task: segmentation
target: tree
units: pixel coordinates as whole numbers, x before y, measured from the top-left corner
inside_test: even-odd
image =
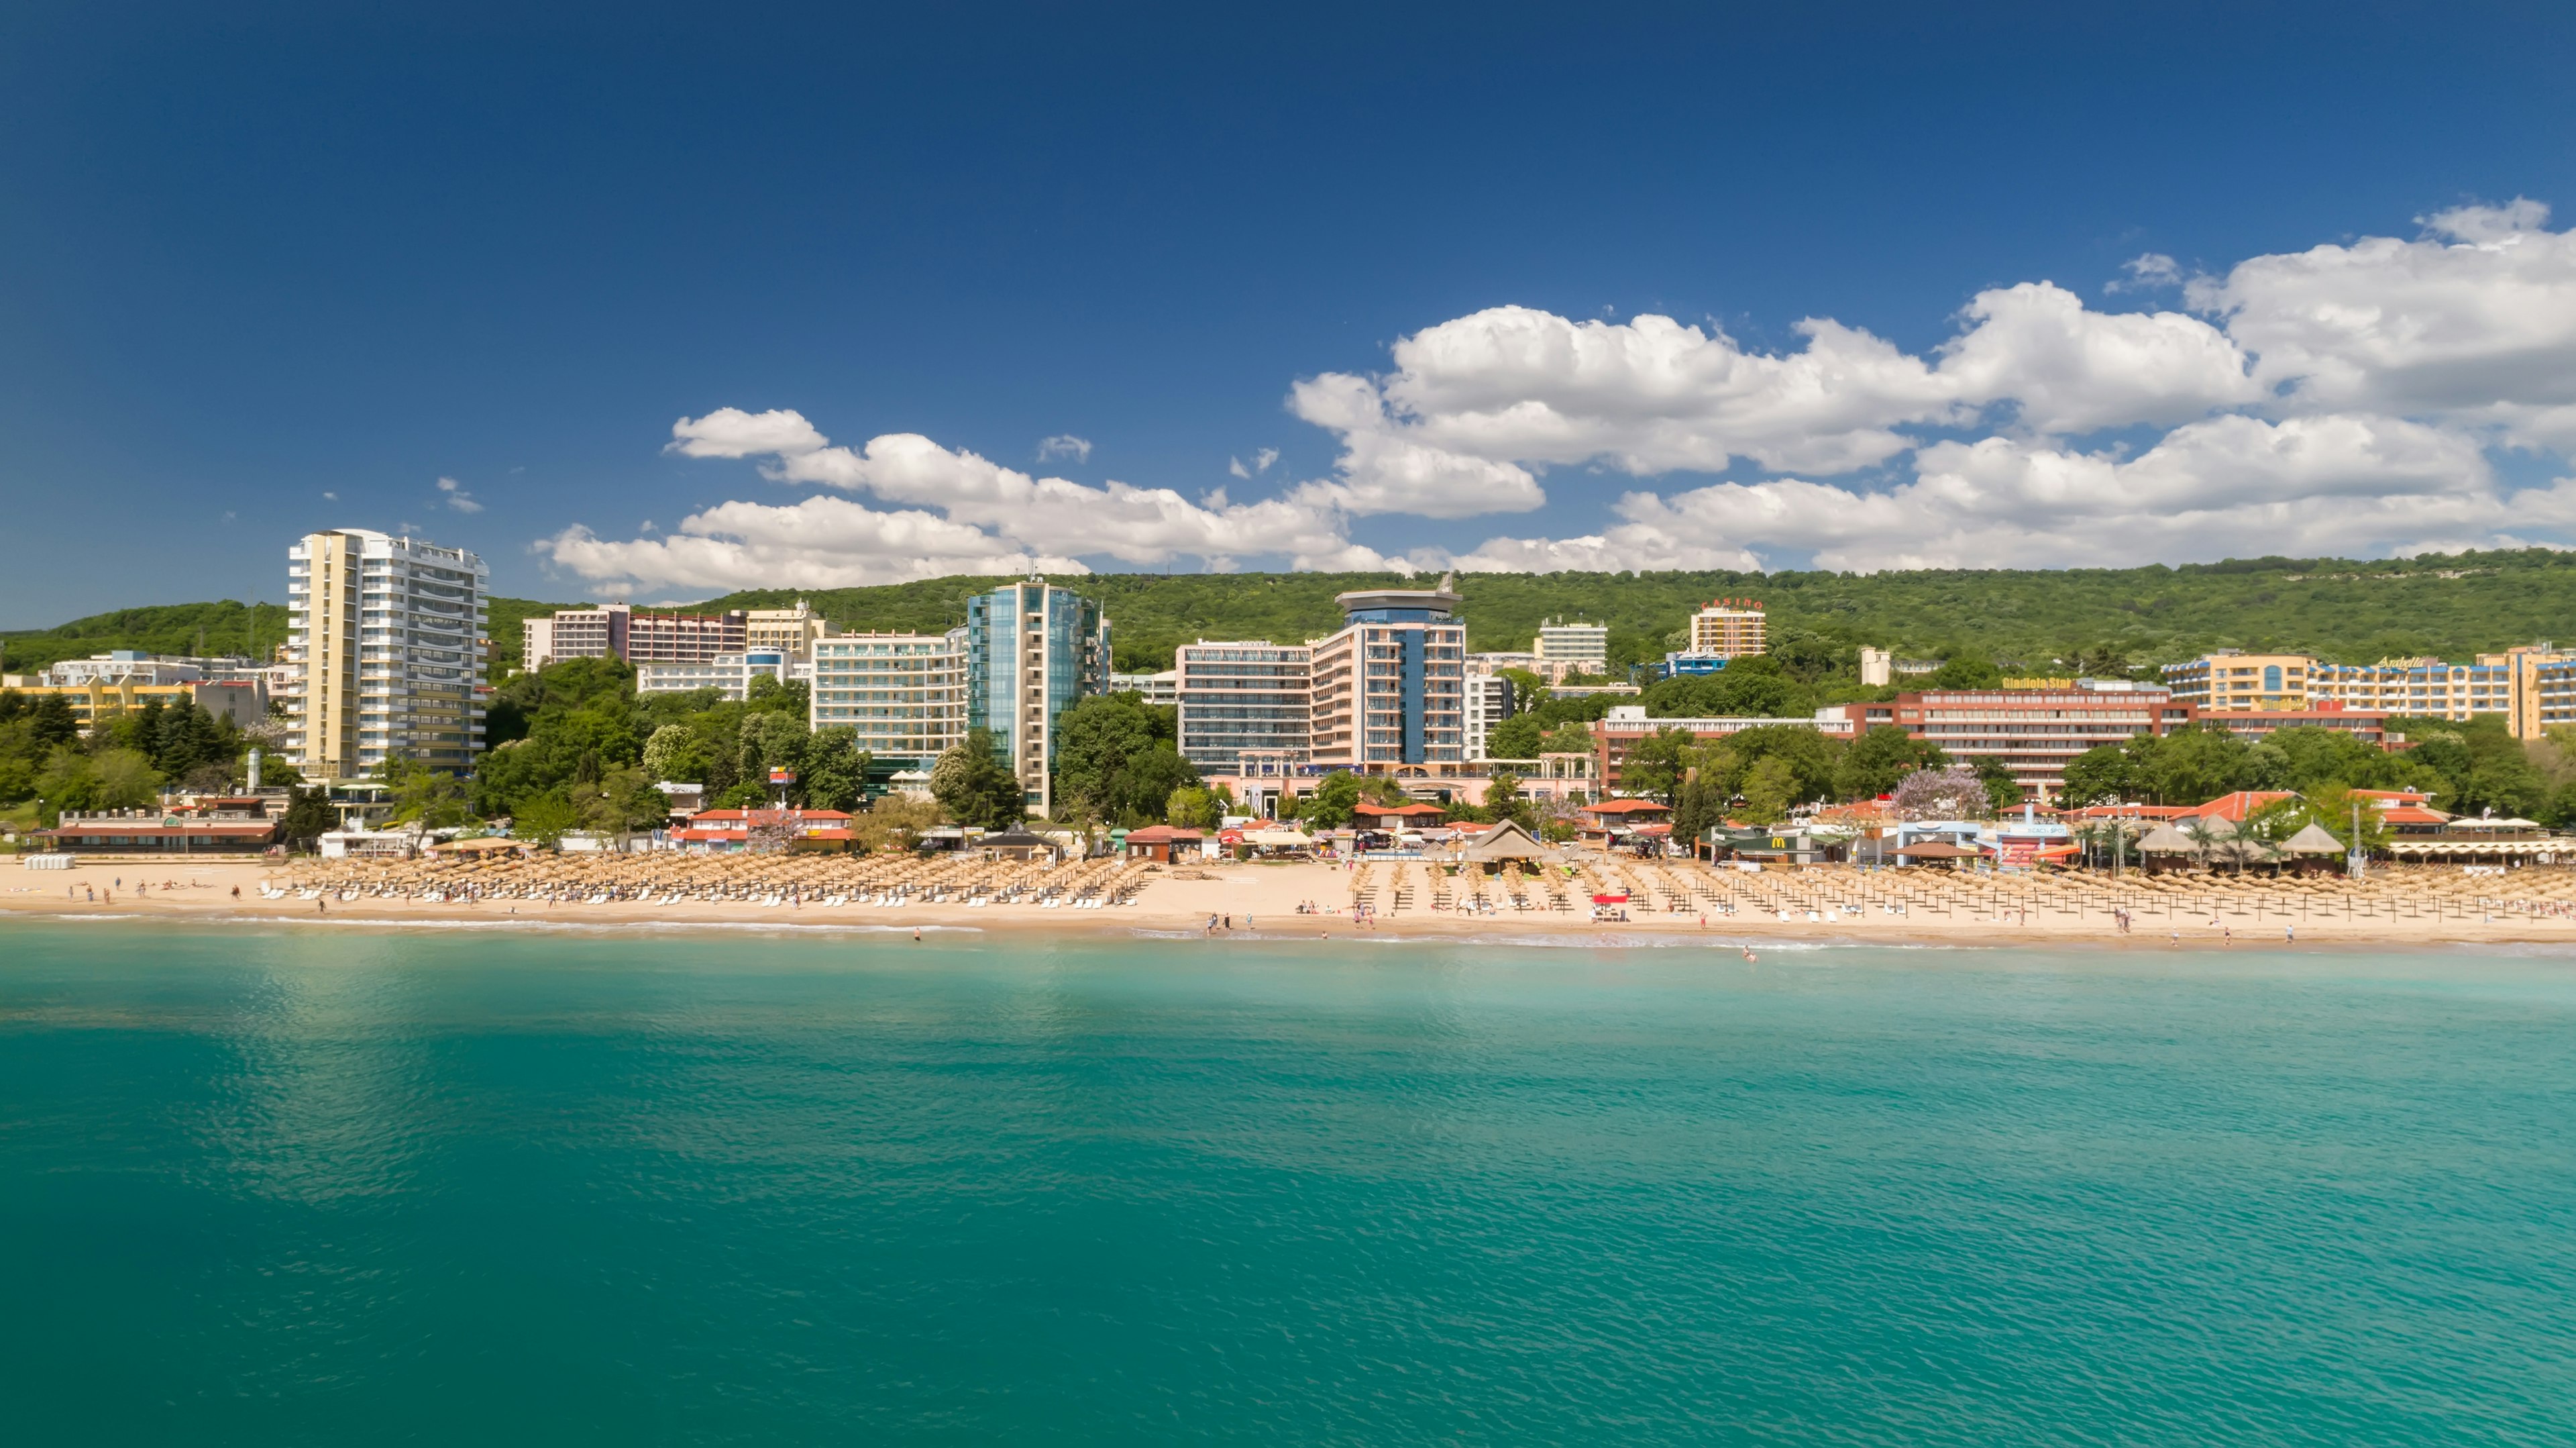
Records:
[[[57,693],[38,696],[30,712],[31,725],[29,739],[32,752],[41,755],[55,748],[74,744],[79,739],[79,724],[67,697]]]
[[[1217,828],[1221,819],[1221,803],[1214,793],[1197,785],[1184,785],[1174,789],[1167,799],[1163,815],[1171,825],[1204,830]]]
[[[555,846],[565,834],[582,826],[583,814],[564,790],[552,791],[529,798],[513,819],[513,837],[539,847]]]
[[[1122,819],[1145,819],[1161,812],[1175,791],[1200,784],[1200,776],[1195,767],[1169,745],[1160,743],[1131,760],[1117,784]]]
[[[297,788],[290,794],[288,808],[281,820],[278,831],[279,839],[291,847],[310,847],[323,834],[337,828],[338,817],[326,791],[318,788]]]
[[[1678,790],[1674,804],[1671,838],[1677,843],[1695,849],[1699,840],[1712,828],[1724,822],[1727,799],[1717,786],[1694,773]]]
[[[1981,650],[1971,648],[1958,651],[1945,660],[1941,667],[1924,680],[1924,687],[1934,689],[1993,689],[2002,686],[2001,669]]]
[[[2160,804],[2199,805],[2242,787],[2247,744],[2221,726],[2211,725],[2181,730],[2157,740],[2131,740],[2131,749],[2144,755],[2142,772],[2149,791]]]
[[[463,787],[454,776],[409,759],[393,758],[382,762],[375,771],[376,778],[390,786],[394,808],[393,819],[428,829],[445,828],[470,823],[474,817]]]
[[[2131,802],[2143,795],[2137,770],[2127,747],[2117,743],[2095,746],[2068,762],[2060,803],[2068,808]]]
[[[1993,811],[1998,814],[2020,806],[2024,799],[2021,784],[2000,758],[1993,756],[1979,756],[1964,762],[1973,769]]]
[[[1349,825],[1353,818],[1353,808],[1362,799],[1360,778],[1350,772],[1337,770],[1328,775],[1307,799],[1300,817],[1322,829],[1337,829]]]
[[[1496,822],[1511,820],[1527,825],[1530,812],[1526,802],[1517,797],[1524,782],[1520,776],[1508,770],[1496,769],[1488,777],[1484,791],[1483,813],[1487,819]]]
[[[870,851],[892,848],[907,851],[913,849],[927,831],[943,822],[945,817],[935,802],[890,794],[880,797],[855,819],[853,827],[860,843]]]
[[[1620,768],[1621,790],[1626,794],[1650,798],[1669,804],[1697,754],[1697,737],[1680,728],[1665,728],[1643,737],[1628,749]]]
[[[805,773],[800,784],[807,808],[848,812],[856,810],[864,794],[865,780],[872,757],[858,748],[854,726],[828,726],[811,734],[806,750]]]
[[[1594,739],[1587,725],[1580,721],[1568,721],[1550,732],[1539,743],[1539,753],[1590,753],[1594,746]]]
[[[703,783],[708,762],[706,747],[697,732],[685,724],[672,723],[659,726],[646,741],[642,753],[643,768],[657,781]]]
[[[627,766],[609,770],[594,780],[575,783],[565,797],[583,829],[617,837],[622,845],[632,833],[657,828],[668,816],[668,796],[658,790],[640,767]]]
[[[746,713],[740,723],[737,744],[737,778],[746,783],[766,784],[770,771],[785,770],[797,776],[797,784],[789,791],[791,799],[802,799],[810,735],[804,717],[777,710]]]
[[[1535,759],[1541,751],[1546,726],[1533,714],[1517,714],[1491,727],[1487,735],[1487,757],[1503,759]]]
[[[967,741],[944,752],[932,770],[931,786],[934,796],[951,817],[967,825],[988,829],[1003,829],[1025,816],[1024,792],[1018,778],[995,757],[991,733],[981,728],[970,731]]]
[[[1747,773],[1742,789],[1741,815],[1748,823],[1761,824],[1775,823],[1786,817],[1794,800],[1796,777],[1790,762],[1785,757],[1774,756],[1761,759]]]
[[[1846,800],[1867,799],[1890,793],[1909,774],[1923,769],[1944,767],[1950,762],[1945,752],[1927,740],[1917,739],[1895,725],[1878,725],[1864,732],[1842,751],[1834,770],[1835,794]]]
[[[1139,694],[1126,692],[1082,699],[1058,716],[1054,770],[1055,812],[1060,818],[1090,818],[1112,823],[1140,824],[1162,817],[1174,790],[1199,784],[1199,772],[1176,750],[1176,710],[1145,704]]]
[[[1962,764],[1941,769],[1916,771],[1901,781],[1894,792],[1893,807],[1900,818],[1908,821],[1984,819],[1991,815],[1991,800],[1975,770]]]

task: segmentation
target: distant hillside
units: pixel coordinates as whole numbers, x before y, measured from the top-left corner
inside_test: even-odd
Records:
[[[1689,613],[1713,597],[1750,596],[1767,604],[1775,637],[1811,636],[1832,646],[1890,646],[1902,656],[1939,657],[1970,647],[2029,667],[2108,649],[2142,665],[2185,658],[2209,648],[2295,649],[2355,663],[2414,653],[2458,657],[2549,637],[2576,645],[2576,555],[2538,549],[2375,562],[2275,558],[2129,570],[1924,570],[1865,575],[1832,573],[1469,574],[1457,581],[1473,649],[1525,649],[1542,619],[1559,616],[1611,625],[1614,656],[1639,661],[1679,646]],[[1168,668],[1174,645],[1199,638],[1305,639],[1338,627],[1334,593],[1397,581],[1390,574],[1243,574],[1063,576],[1054,580],[1104,601],[1121,668]],[[963,577],[863,589],[742,591],[707,601],[707,607],[778,607],[804,597],[844,628],[933,629],[962,622],[966,598],[997,580]]]
[[[2306,651],[2353,663],[2420,653],[2455,658],[2548,638],[2576,646],[2576,555],[2538,549],[2386,561],[2273,558],[2120,570],[1923,570],[1864,575],[1829,573],[1471,574],[1458,580],[1473,648],[1525,649],[1541,619],[1558,616],[1610,624],[1615,657],[1640,661],[1677,646],[1689,613],[1714,596],[1751,596],[1767,603],[1776,639],[1807,639],[1838,652],[1866,643],[1922,658],[1979,648],[2011,667],[2038,669],[2079,655],[2153,665],[2223,646]],[[1336,628],[1335,592],[1399,581],[1391,574],[1109,574],[1055,578],[1104,602],[1122,669],[1167,668],[1175,644],[1202,637],[1301,640]],[[283,636],[284,608],[222,603],[122,610],[40,631],[0,634],[11,672],[119,646],[180,653],[193,650],[238,651],[255,635],[264,650]],[[803,596],[844,629],[941,630],[963,621],[966,599],[999,580],[964,576],[871,588],[738,591],[692,607],[782,607]],[[516,665],[523,617],[562,605],[493,597],[488,621],[500,660]]]

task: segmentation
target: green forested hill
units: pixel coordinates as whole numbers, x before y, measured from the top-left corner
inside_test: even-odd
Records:
[[[2119,570],[1925,570],[1862,575],[1830,573],[1472,574],[1459,579],[1473,648],[1524,649],[1541,619],[1558,615],[1610,624],[1617,657],[1644,660],[1675,646],[1690,611],[1714,596],[1760,598],[1781,641],[1806,637],[1839,651],[1867,643],[1919,658],[1982,649],[2012,669],[2042,670],[2081,653],[2097,665],[2106,651],[2136,666],[2169,661],[2219,646],[2307,651],[2354,663],[2419,653],[2455,658],[2548,638],[2576,646],[2576,555],[2540,549],[2385,561],[2263,559]],[[1301,640],[1336,628],[1335,592],[1397,581],[1391,575],[1251,574],[1107,574],[1055,579],[1101,600],[1112,621],[1121,668],[1165,668],[1175,644],[1201,637]],[[124,610],[38,631],[2,635],[11,672],[118,646],[191,652],[201,626],[207,651],[238,651],[254,634],[263,650],[282,635],[283,608],[221,603]],[[967,596],[996,585],[990,577],[956,577],[874,588],[746,591],[708,600],[699,607],[781,607],[803,596],[845,629],[940,630],[962,621]],[[501,660],[516,662],[520,618],[556,605],[495,597],[489,624]]]
[[[1610,624],[1615,654],[1633,662],[1678,646],[1689,613],[1714,596],[1750,596],[1766,603],[1776,637],[1808,635],[1844,648],[1870,643],[1912,657],[1941,657],[1969,647],[2031,669],[2107,648],[2137,664],[2165,662],[2221,646],[2311,651],[2345,662],[2424,653],[2454,658],[2548,637],[2576,645],[2576,555],[2533,550],[2372,562],[2276,559],[2122,570],[1926,570],[1866,575],[1831,573],[1470,574],[1458,580],[1474,649],[1526,649],[1541,619],[1558,616]],[[1166,667],[1175,644],[1201,637],[1298,640],[1337,628],[1334,593],[1396,581],[1388,574],[1127,574],[1055,579],[1104,601],[1122,668]],[[725,607],[776,607],[803,596],[845,628],[941,629],[963,620],[965,598],[996,583],[985,578],[952,578],[868,589],[747,591],[709,601]]]
[[[9,673],[35,672],[60,659],[85,657],[115,649],[135,649],[168,654],[243,655],[264,659],[284,638],[287,614],[283,604],[247,604],[227,601],[130,608],[84,618],[46,630],[0,631],[0,659]]]

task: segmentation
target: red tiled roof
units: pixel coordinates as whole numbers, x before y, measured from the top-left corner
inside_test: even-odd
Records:
[[[1621,799],[1605,801],[1581,807],[1580,813],[1603,815],[1628,815],[1642,813],[1670,813],[1669,807],[1649,800],[1637,799]]]
[[[1424,802],[1411,802],[1398,806],[1369,803],[1354,804],[1354,812],[1384,816],[1413,816],[1425,814],[1446,814],[1444,807]]]
[[[2440,811],[2409,805],[2398,805],[2382,809],[2379,817],[2384,823],[2398,824],[2436,825],[2448,822],[2453,817]]]
[[[1167,825],[1155,825],[1131,831],[1125,836],[1125,843],[1157,843],[1201,840],[1205,837],[1199,830],[1177,828]]]
[[[2293,791],[2237,791],[2207,802],[2183,813],[2188,817],[2226,820],[2232,823],[2241,822],[2254,810],[2277,801],[2298,798]]]

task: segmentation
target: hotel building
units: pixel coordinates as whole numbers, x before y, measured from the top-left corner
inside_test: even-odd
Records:
[[[966,632],[961,628],[943,634],[879,633],[824,636],[812,640],[810,727],[847,726],[856,730],[856,744],[877,762],[928,769],[941,753],[964,742],[966,734],[965,674]]]
[[[1766,616],[1762,603],[1747,599],[1718,599],[1694,613],[1691,622],[1690,654],[1728,658],[1767,653]]]
[[[288,728],[283,753],[310,780],[361,777],[389,758],[404,757],[459,774],[469,772],[482,746],[487,689],[481,640],[486,616],[487,566],[473,553],[359,528],[311,533],[289,548],[287,661],[298,668],[284,697]]]
[[[1056,719],[1081,697],[1105,692],[1110,672],[1110,630],[1097,602],[1034,578],[969,598],[966,631],[966,724],[989,731],[997,757],[1021,779],[1026,809],[1041,818],[1050,812]]]
[[[1461,599],[1444,581],[1434,590],[1370,589],[1337,595],[1346,620],[1344,629],[1312,645],[1311,761],[1318,770],[1344,769],[1363,774],[1456,773],[1465,760],[1463,684],[1465,626],[1454,616]]]
[[[742,647],[748,650],[773,650],[785,652],[799,659],[810,659],[812,647],[818,641],[835,636],[837,627],[813,611],[808,600],[799,599],[794,607],[786,609],[753,609],[743,613],[744,635]]]
[[[2164,688],[2123,683],[2042,690],[1931,690],[1901,693],[1893,703],[1837,705],[1818,713],[1848,720],[1855,734],[1889,723],[1940,747],[1956,761],[1990,757],[2000,760],[2020,785],[2025,799],[2051,798],[2063,787],[2065,764],[2090,749],[2146,734],[2163,735],[2192,724],[2197,711]]]
[[[1608,626],[1596,624],[1570,624],[1552,619],[1541,625],[1534,643],[1533,653],[1543,672],[1553,682],[1568,673],[1602,674],[1608,670]]]
[[[1294,767],[1309,758],[1313,710],[1312,646],[1204,640],[1176,648],[1175,665],[1179,752],[1204,772],[1234,773],[1242,767],[1246,753],[1260,755],[1273,767]]]
[[[811,681],[812,666],[794,654],[781,649],[752,649],[702,662],[645,663],[636,664],[636,689],[639,694],[688,692],[703,689],[716,689],[725,700],[737,702],[747,701],[753,680],[765,676],[784,683]]]
[[[748,647],[747,615],[739,610],[718,614],[639,613],[623,602],[593,608],[561,609],[546,618],[531,617],[522,622],[522,669],[532,671],[551,663],[576,658],[615,657],[629,663],[710,663],[722,655],[743,653]]]
[[[2354,711],[2465,722],[2482,715],[2502,715],[2517,738],[2538,739],[2548,727],[2576,722],[2576,655],[2540,643],[2482,655],[2465,664],[2429,658],[2384,660],[2367,666],[2323,663],[2304,655],[2251,655],[2222,651],[2164,668],[2165,677],[2176,696],[2203,708],[2225,710],[2268,709],[2302,710],[2332,704]]]
[[[1835,709],[1821,710],[1811,717],[1772,718],[1760,717],[1649,717],[1644,705],[1618,705],[1590,726],[1594,741],[1596,772],[1605,799],[1617,794],[1621,786],[1620,776],[1626,755],[1640,741],[1667,730],[1680,729],[1703,741],[1717,739],[1756,727],[1785,726],[1817,730],[1828,737],[1849,741],[1863,725],[1854,717],[1856,706],[1845,706],[1852,714]]]
[[[1149,705],[1168,707],[1176,706],[1179,701],[1179,673],[1178,668],[1150,673],[1112,673],[1107,692],[1114,693],[1135,693],[1141,696],[1142,702]]]
[[[1489,757],[1488,743],[1491,730],[1516,712],[1516,699],[1513,680],[1492,674],[1470,673],[1465,677],[1462,698],[1463,743],[1466,759],[1477,760]]]
[[[2221,650],[2201,658],[2163,668],[2164,683],[2177,700],[2200,708],[2225,710],[2302,709],[2309,707],[2311,675],[2319,666],[2310,656],[2279,654],[2246,654],[2231,650]]]

